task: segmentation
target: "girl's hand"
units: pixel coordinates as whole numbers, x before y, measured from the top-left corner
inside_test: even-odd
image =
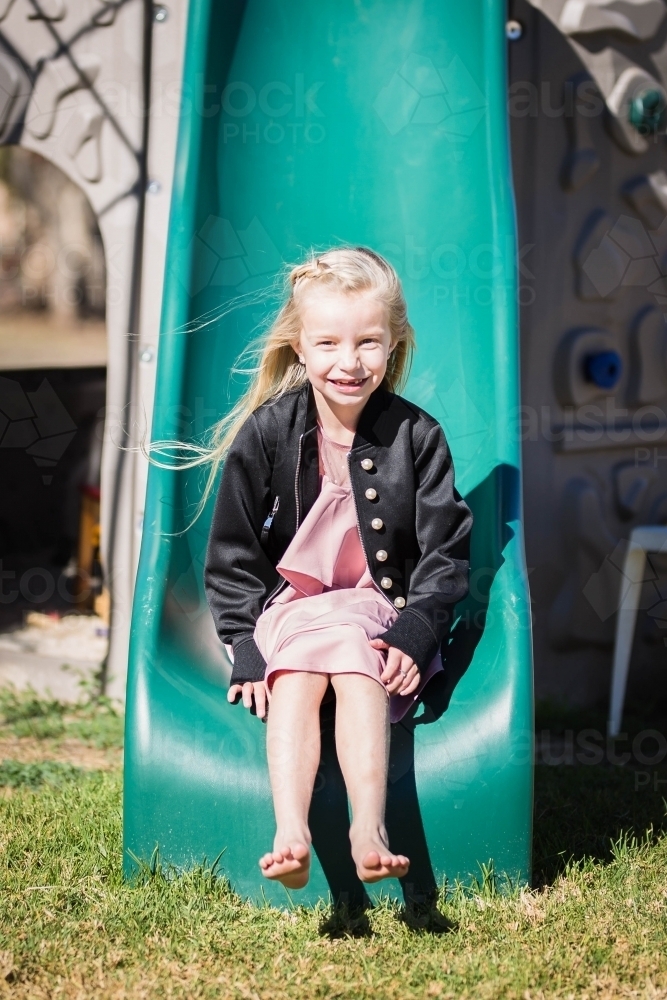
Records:
[[[236,684],[230,687],[227,697],[230,703],[235,703],[240,693],[242,697],[242,702],[245,708],[252,709],[253,703],[253,696],[257,716],[261,719],[265,718],[267,706],[267,691],[265,681],[257,682],[246,682],[242,685]]]
[[[389,694],[396,694],[407,695],[413,693],[419,685],[420,676],[418,668],[412,659],[396,647],[391,647],[384,641],[380,639],[372,639],[369,644],[375,649],[387,651],[386,665],[380,679],[385,685]]]

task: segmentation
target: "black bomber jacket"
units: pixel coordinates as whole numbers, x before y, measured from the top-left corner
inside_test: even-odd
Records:
[[[372,393],[362,413],[348,460],[360,535],[366,559],[378,591],[400,611],[395,622],[380,638],[411,656],[421,671],[431,662],[450,627],[453,607],[468,591],[469,547],[472,513],[455,489],[452,459],[440,424],[417,406],[381,387]],[[225,461],[214,510],[205,565],[205,590],[219,637],[235,651],[231,684],[264,679],[265,662],[252,636],[257,618],[286,583],[275,568],[318,495],[320,486],[315,403],[309,384],[262,404],[242,426]]]

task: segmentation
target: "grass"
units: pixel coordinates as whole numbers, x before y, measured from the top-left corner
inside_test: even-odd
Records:
[[[121,881],[121,772],[73,770],[65,775],[42,771],[30,780],[0,770],[0,780],[9,785],[0,801],[0,994],[13,997],[130,998],[330,998],[406,1000],[431,997],[517,1000],[667,997],[667,842],[663,785],[636,779],[646,771],[631,763],[623,767],[606,764],[536,768],[535,886],[503,895],[490,871],[473,887],[449,886],[441,892],[439,921],[405,913],[389,902],[353,919],[333,915],[327,907],[306,911],[287,900],[282,910],[249,906],[232,892],[224,877],[224,854],[217,868],[206,864],[180,878],[162,867],[157,857],[145,865],[135,886]],[[105,733],[109,720],[92,706],[62,713],[68,727],[76,724],[77,710],[88,714],[88,740],[94,740],[95,718]],[[667,780],[665,767],[650,770]]]
[[[76,739],[87,745],[103,749],[122,746],[123,736],[123,718],[107,698],[92,698],[84,694],[80,703],[74,706],[64,704],[56,700],[39,698],[32,690],[20,692],[13,688],[0,688],[0,736],[29,737],[44,740]]]
[[[37,787],[45,783],[60,785],[65,780],[72,780],[81,776],[83,770],[70,764],[54,761],[32,762],[26,763],[14,760],[3,760],[0,764],[0,788]]]

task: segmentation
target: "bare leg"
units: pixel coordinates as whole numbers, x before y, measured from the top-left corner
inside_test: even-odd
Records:
[[[316,775],[320,760],[320,731],[319,708],[328,684],[328,675],[294,671],[278,673],[274,681],[267,725],[267,755],[277,828],[272,851],[263,856],[259,862],[263,876],[281,881],[288,888],[303,888],[309,877],[311,835],[308,826],[308,814]]]
[[[350,832],[351,847],[359,878],[365,882],[375,882],[388,877],[400,878],[406,875],[410,864],[409,859],[402,855],[395,855],[389,850],[386,829],[384,824],[389,750],[389,707],[387,695],[376,681],[362,674],[334,674],[330,677],[336,693],[336,744],[338,757],[352,807],[352,822]]]

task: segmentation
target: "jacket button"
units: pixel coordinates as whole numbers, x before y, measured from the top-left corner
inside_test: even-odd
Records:
[[[405,607],[406,602],[405,598],[399,596],[395,598],[393,603],[396,608],[401,609]]]
[[[369,458],[365,458],[360,463],[362,468],[366,471],[370,471],[374,465],[373,461]]]
[[[381,530],[384,526],[382,519],[378,518],[374,518],[371,522],[372,528],[376,530]]]
[[[381,578],[380,584],[382,588],[386,590],[391,589],[393,582],[390,577],[386,576]]]
[[[387,560],[388,556],[387,552],[382,549],[376,552],[376,558],[378,561],[383,562]]]
[[[374,488],[370,488],[365,491],[365,497],[371,501],[377,499],[377,492]]]

